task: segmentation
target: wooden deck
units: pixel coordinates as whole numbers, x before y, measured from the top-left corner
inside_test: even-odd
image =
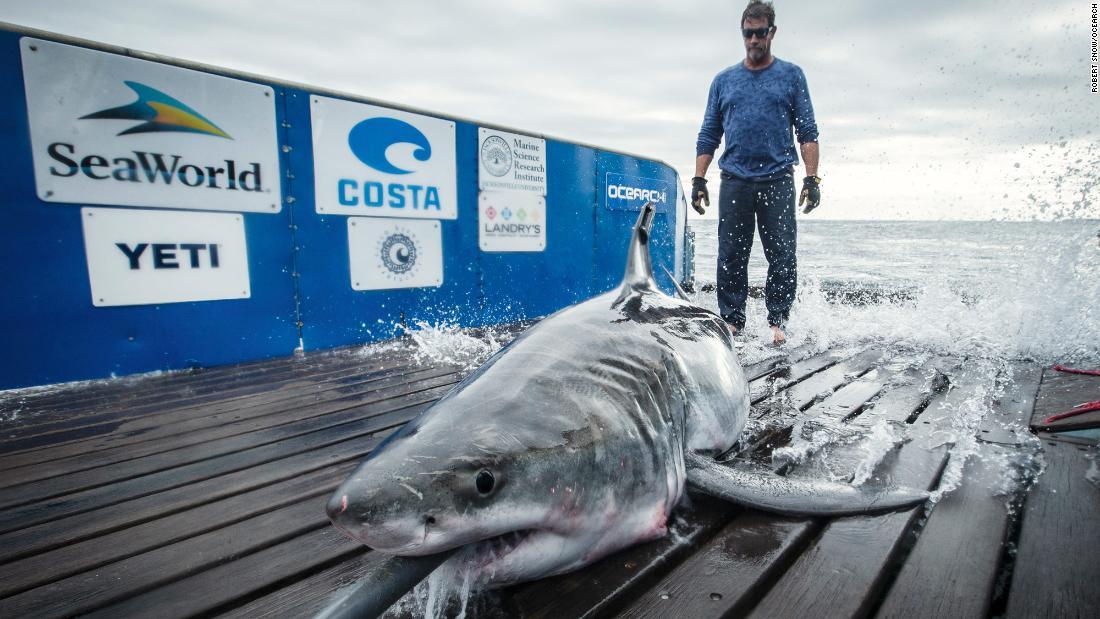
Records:
[[[469,615],[523,617],[781,617],[912,616],[975,617],[1096,616],[1100,608],[1100,489],[1086,477],[1097,435],[1032,434],[1027,426],[1100,395],[1100,377],[1066,375],[1021,363],[991,386],[991,377],[944,358],[913,367],[885,350],[812,354],[795,350],[749,367],[754,404],[753,432],[732,465],[770,462],[773,450],[812,428],[838,432],[894,424],[912,438],[889,454],[875,471],[885,481],[934,490],[944,483],[959,485],[932,509],[828,520],[784,518],[696,498],[678,517],[674,536],[629,548],[581,571],[492,593],[472,601]],[[416,363],[411,347],[395,347],[368,357],[349,350],[132,380],[0,395],[0,564],[0,617],[60,617],[311,616],[382,557],[343,537],[327,522],[322,505],[338,483],[378,442],[450,389],[463,375],[457,366]],[[995,410],[979,427],[959,427],[960,409],[986,400]],[[969,443],[979,456],[951,467],[950,443]],[[1026,463],[1040,449],[1045,470],[1037,479]]]

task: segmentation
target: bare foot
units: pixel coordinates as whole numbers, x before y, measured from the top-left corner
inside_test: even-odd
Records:
[[[773,326],[771,327],[773,334],[773,345],[778,346],[783,344],[786,340],[785,334],[782,329],[778,326]]]

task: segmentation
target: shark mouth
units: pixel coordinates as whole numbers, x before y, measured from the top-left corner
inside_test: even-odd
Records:
[[[482,570],[500,562],[517,551],[525,547],[527,542],[540,533],[539,529],[524,529],[489,538],[470,544],[466,548],[467,558],[472,560],[472,566]]]

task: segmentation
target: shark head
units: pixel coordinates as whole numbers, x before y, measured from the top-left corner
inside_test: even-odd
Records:
[[[528,580],[571,570],[623,546],[664,534],[666,520],[680,493],[675,471],[669,484],[665,457],[626,435],[638,432],[631,421],[619,428],[584,411],[601,409],[595,404],[559,393],[555,399],[539,393],[539,384],[495,381],[493,376],[481,376],[434,405],[380,445],[334,493],[326,506],[329,517],[339,529],[377,551],[404,556],[427,556],[463,547],[460,560],[476,570],[478,584],[492,586]],[[526,400],[527,408],[515,404]]]
[[[487,441],[451,438],[452,445],[442,435],[431,438],[425,435],[438,434],[414,421],[381,445],[338,489],[326,506],[330,519],[346,533],[374,549],[389,553],[410,556],[429,555],[492,537],[544,528],[547,510],[531,498],[541,492],[540,481],[528,478],[522,454],[504,449]]]

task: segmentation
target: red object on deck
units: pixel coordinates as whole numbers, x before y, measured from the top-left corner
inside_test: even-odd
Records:
[[[1076,369],[1056,364],[1053,367],[1054,370],[1062,372],[1096,376],[1100,376],[1100,370],[1092,370]]]
[[[1100,400],[1087,402],[1080,405],[1069,411],[1049,416],[1042,422],[1045,424],[1086,413],[1100,410]],[[1052,369],[1062,372],[1085,375],[1100,376],[1100,370],[1088,370],[1071,368],[1057,364]]]
[[[1087,402],[1069,411],[1053,415],[1046,418],[1043,422],[1045,425],[1059,420],[1089,412],[1096,411],[1100,411],[1100,400]]]

